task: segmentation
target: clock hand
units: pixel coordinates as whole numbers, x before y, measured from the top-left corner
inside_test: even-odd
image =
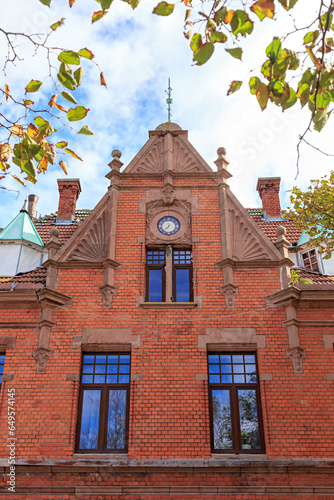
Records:
[[[170,228],[170,224],[169,224],[166,226],[166,230]]]

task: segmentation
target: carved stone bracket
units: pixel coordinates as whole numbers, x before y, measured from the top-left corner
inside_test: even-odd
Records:
[[[99,294],[100,292],[102,296],[103,306],[104,308],[108,309],[112,306],[113,297],[117,292],[117,288],[114,286],[107,284],[105,284],[99,288]]]
[[[225,295],[225,300],[227,309],[228,308],[234,308],[235,304],[235,296],[238,292],[238,287],[233,284],[229,284],[222,286],[220,286],[220,292]]]
[[[37,365],[37,374],[44,374],[45,372],[48,359],[52,356],[52,350],[47,348],[42,347],[38,347],[38,348],[33,350],[33,352],[32,356],[36,359]]]
[[[304,349],[299,346],[294,346],[296,347],[291,347],[286,349],[286,355],[291,359],[294,370],[294,373],[302,373],[303,371],[303,357],[304,357],[306,353],[305,349]]]

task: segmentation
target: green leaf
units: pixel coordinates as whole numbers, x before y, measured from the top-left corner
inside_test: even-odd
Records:
[[[213,31],[211,34],[210,38],[210,42],[214,43],[218,42],[219,43],[224,43],[227,41],[228,37],[224,34],[221,32],[217,31]]]
[[[315,130],[320,132],[324,127],[327,122],[329,117],[333,110],[332,110],[328,113],[322,113],[318,115],[318,111],[313,118],[314,124],[315,122],[314,129]],[[319,120],[318,118],[319,115]]]
[[[319,30],[315,30],[317,31],[308,32],[304,37],[304,45],[308,44],[314,45],[316,41],[319,36],[320,32]]]
[[[243,82],[241,81],[232,81],[228,90],[227,95],[227,96],[237,91],[241,88]]]
[[[60,65],[59,69],[59,73],[68,73],[72,75],[72,65],[67,63],[63,63],[63,61]]]
[[[45,126],[49,125],[49,122],[45,120],[45,119],[40,116],[36,116],[34,120],[37,127],[44,126],[45,124]]]
[[[215,13],[213,18],[216,23],[221,25],[226,17],[227,13],[227,8],[224,6],[217,11]]]
[[[103,10],[95,12],[94,13],[92,17],[92,23],[94,23],[99,20],[106,15],[108,11],[106,10]]]
[[[42,82],[41,81],[31,80],[30,82],[25,89],[25,93],[31,92],[30,93],[38,91],[42,84]]]
[[[67,117],[69,121],[77,121],[82,119],[87,116],[87,115],[90,110],[82,106],[76,106],[78,107],[69,109],[68,114],[67,112]]]
[[[266,50],[266,54],[272,63],[273,64],[277,61],[280,55],[281,51],[281,43],[279,38],[278,37],[274,37],[272,42],[267,46]]]
[[[306,83],[302,83],[302,81],[301,80],[298,84],[298,87],[297,96],[299,99],[302,107],[304,107],[307,103],[309,99],[310,95],[310,86]]]
[[[58,60],[64,63],[78,65],[80,64],[80,58],[78,54],[78,53],[71,51],[62,51],[58,56]]]
[[[83,126],[78,133],[79,134],[89,135],[93,135],[93,133],[89,127],[87,126]]]
[[[103,10],[108,9],[109,9],[113,0],[100,0],[100,2],[99,2]]]
[[[76,82],[76,83],[78,87],[81,83],[83,74],[83,68],[81,67],[74,72],[74,78]]]
[[[21,167],[22,171],[28,174],[28,180],[34,183],[36,183],[37,179],[37,170],[34,161],[31,159],[25,162],[21,162]]]
[[[67,100],[68,101],[74,104],[77,104],[77,102],[75,98],[68,92],[61,92],[61,96]]]
[[[138,7],[139,3],[140,5],[140,0],[130,0],[130,4],[133,10]]]
[[[93,53],[88,49],[86,48],[84,48],[80,50],[79,49],[78,54],[81,56],[88,59],[93,59],[95,57]]]
[[[193,52],[196,52],[202,45],[202,35],[198,33],[195,33],[192,38],[190,43],[190,47]]]
[[[269,97],[269,90],[267,86],[263,83],[261,82],[259,78],[255,77],[251,77],[250,82],[249,80],[249,85],[251,93],[256,96],[262,111],[266,108],[268,99]]]
[[[207,62],[212,55],[214,51],[214,44],[210,42],[204,44],[195,52],[193,57],[193,61],[196,62],[196,65],[202,65]]]
[[[72,76],[71,74],[66,72],[67,73],[58,73],[57,76],[58,79],[62,85],[70,90],[75,90],[76,86],[76,82]]]
[[[269,81],[271,79],[273,70],[273,66],[270,60],[268,60],[262,65],[261,72]]]
[[[226,53],[227,52],[235,58],[241,60],[243,51],[242,50],[241,48],[234,48],[232,49],[225,49]]]
[[[64,24],[65,19],[63,17],[61,20],[57,22],[52,24],[50,27],[54,32],[58,27],[59,27]]]
[[[39,0],[42,4],[47,6],[50,7],[51,0]]]
[[[290,87],[290,96],[288,100],[281,105],[283,110],[285,110],[293,106],[297,101],[298,100],[297,97],[296,93],[293,88]]]
[[[299,0],[278,0],[281,5],[287,10],[289,10],[293,8],[297,2]]]
[[[275,5],[273,1],[274,0],[259,0],[253,4],[250,8],[250,10],[256,14],[259,17],[260,21],[264,21],[262,20],[267,17],[269,18],[273,18],[275,13]]]
[[[162,16],[167,16],[171,14],[173,12],[174,8],[174,4],[168,4],[167,2],[163,1],[162,1],[153,9],[153,13]]]
[[[253,29],[254,22],[250,20],[249,16],[248,15],[245,11],[241,10],[236,10],[233,14],[233,16],[230,24],[233,33],[236,37],[239,33],[240,34],[245,37],[247,33],[250,34],[252,33]]]
[[[68,142],[64,141],[60,141],[62,142],[58,142],[56,145],[57,148],[61,148],[61,149],[65,148],[68,144]]]

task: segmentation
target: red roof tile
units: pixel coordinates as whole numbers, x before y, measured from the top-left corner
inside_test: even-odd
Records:
[[[290,243],[292,245],[297,243],[301,235],[301,231],[293,225],[291,221],[287,220],[275,221],[268,221],[262,219],[262,209],[246,209],[250,215],[263,231],[267,237],[269,237],[273,242],[276,241],[277,237],[275,230],[278,226],[284,226],[286,230],[286,238]]]
[[[91,212],[91,210],[77,210],[75,213],[75,218],[72,224],[57,224],[56,226],[60,233],[59,236],[59,241],[63,244],[69,239],[82,222],[82,221],[86,219]],[[51,226],[55,225],[57,217],[57,212],[37,219],[33,219],[33,223],[41,238],[44,244],[46,244],[50,238],[49,233]]]
[[[37,268],[37,269],[24,273],[19,273],[15,276],[11,277],[0,277],[0,283],[22,283],[33,284],[37,283],[44,284],[46,280],[46,276],[47,270],[44,268]],[[0,287],[1,289],[1,284]]]
[[[333,285],[334,283],[334,277],[319,274],[319,273],[311,271],[307,271],[301,268],[298,268],[298,272],[299,272],[301,277],[310,279],[316,284],[328,284]]]

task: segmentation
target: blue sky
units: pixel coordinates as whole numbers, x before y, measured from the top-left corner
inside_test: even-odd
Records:
[[[10,4],[2,14],[2,26],[8,30],[40,32],[62,17],[66,18],[65,25],[55,32],[49,41],[53,45],[78,50],[86,46],[94,52],[95,58],[104,72],[108,88],[99,86],[99,71],[95,66],[85,65],[85,73],[79,103],[91,109],[86,119],[77,123],[79,128],[86,123],[94,132],[93,137],[70,134],[69,146],[82,158],[83,163],[68,157],[69,177],[80,177],[82,191],[77,204],[78,208],[93,208],[106,191],[108,183],[104,176],[108,171],[111,151],[116,148],[122,151],[122,161],[126,166],[148,139],[148,131],[167,120],[166,92],[169,76],[173,90],[173,120],[189,132],[189,140],[209,164],[215,169],[216,149],[221,146],[226,147],[232,178],[230,182],[231,189],[245,207],[260,206],[260,201],[255,190],[258,177],[281,176],[281,201],[284,208],[289,203],[286,191],[296,184],[306,188],[310,179],[328,173],[333,167],[333,160],[303,145],[300,166],[300,173],[296,181],[296,146],[299,136],[309,123],[307,110],[300,111],[299,105],[283,114],[271,104],[263,113],[248,89],[249,72],[263,62],[265,45],[269,44],[274,33],[279,34],[289,30],[287,15],[280,26],[267,19],[257,25],[251,44],[244,43],[246,64],[234,59],[219,46],[208,63],[200,67],[192,65],[192,55],[188,41],[182,36],[184,8],[179,4],[170,18],[163,18],[150,14],[158,0],[144,0],[135,12],[124,2],[114,1],[108,14],[100,21],[91,25],[91,13],[99,7],[94,0],[78,0],[70,10],[67,0],[53,0],[51,10],[44,6],[37,0],[17,0]],[[6,182],[7,190],[0,189],[0,227],[4,227],[18,213],[27,195],[33,193],[39,196],[37,209],[42,215],[56,211],[58,203],[57,179],[65,176],[56,164],[34,184],[23,188],[13,181]],[[47,72],[44,56],[32,56],[27,45],[21,47],[24,60],[6,71],[12,93],[18,97],[31,78],[43,78]],[[313,131],[307,139],[315,145],[332,154],[333,125],[330,120],[321,134]],[[229,82],[239,79],[246,80],[241,91],[226,98]],[[312,6],[305,7],[305,1],[299,0],[300,24],[312,17]],[[51,89],[51,84],[45,83],[42,87],[47,94]]]

